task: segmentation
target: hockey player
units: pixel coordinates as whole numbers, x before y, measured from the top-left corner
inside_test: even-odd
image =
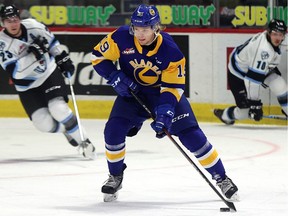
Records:
[[[236,199],[238,188],[227,176],[219,155],[200,128],[194,115],[190,105],[183,93],[185,86],[185,58],[169,34],[163,32],[158,11],[155,6],[141,5],[132,14],[130,26],[122,26],[113,32],[109,34],[99,43],[94,48],[92,55],[92,64],[96,72],[107,80],[107,83],[112,86],[118,95],[115,101],[107,123],[104,130],[106,153],[109,171],[109,177],[102,187],[102,191],[104,194],[104,201],[108,202],[117,199],[118,190],[122,188],[123,174],[126,167],[124,162],[126,145],[124,138],[134,136],[140,130],[142,123],[150,117],[144,109],[131,95],[131,91],[134,91],[138,96],[147,106],[151,110],[155,113],[156,118],[151,125],[155,131],[157,138],[162,138],[165,134],[162,129],[168,129],[171,134],[178,136],[182,144],[193,153],[200,163],[212,176],[226,197],[230,199]],[[113,62],[118,61],[121,69],[117,69]]]
[[[72,146],[79,146],[83,151],[84,157],[92,157],[95,150],[84,130],[84,140],[81,140],[77,120],[72,111],[68,106],[68,97],[63,75],[70,78],[73,73],[75,68],[67,52],[61,49],[59,41],[54,36],[44,25],[31,18],[20,20],[19,11],[14,5],[2,6],[0,13],[1,19],[1,24],[4,28],[0,33],[0,52],[1,56],[0,61],[2,68],[9,73],[10,77],[13,82],[22,104],[27,114],[37,129],[43,132],[55,133],[59,132],[64,134]]]
[[[236,102],[236,106],[232,106],[225,109],[215,109],[214,114],[224,123],[228,125],[234,124],[236,120],[240,120],[249,118],[259,122],[263,115],[260,91],[261,86],[265,87],[269,87],[276,96],[284,114],[287,116],[288,111],[287,100],[287,85],[285,81],[277,67],[280,61],[281,55],[280,45],[285,38],[287,27],[282,20],[273,19],[269,22],[267,30],[254,36],[243,44],[235,48],[231,54],[228,66],[228,82]]]

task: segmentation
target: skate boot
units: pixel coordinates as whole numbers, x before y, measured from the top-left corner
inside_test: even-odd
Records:
[[[103,198],[104,202],[111,202],[117,200],[118,196],[118,192],[122,187],[123,176],[123,172],[122,173],[122,174],[115,176],[114,176],[110,174],[109,173],[109,177],[104,183],[101,190],[104,195]],[[127,168],[126,167],[126,164],[124,164],[123,167],[123,171]]]
[[[220,182],[217,183],[217,185],[221,190],[224,196],[230,200],[237,201],[239,201],[239,197],[237,193],[238,192],[238,188],[237,187],[233,182],[231,179],[226,176],[226,178]]]
[[[77,147],[79,145],[73,137],[66,132],[63,133],[66,138],[71,145],[75,147]]]
[[[95,159],[95,148],[89,139],[86,139],[86,140],[82,142],[79,146],[79,150],[81,150],[84,157],[86,158]]]
[[[222,109],[214,109],[214,111],[213,111],[215,116],[220,120],[227,125],[232,125],[236,122],[234,120],[228,121],[223,119],[222,117],[224,110]]]
[[[62,133],[64,134],[68,141],[72,146],[77,147],[78,145],[78,151],[81,151],[83,156],[86,158],[94,159],[95,157],[95,148],[89,139],[87,139],[84,141],[79,145],[75,139],[70,135],[66,132]]]

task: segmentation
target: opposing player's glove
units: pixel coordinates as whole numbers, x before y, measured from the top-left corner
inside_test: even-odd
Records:
[[[248,100],[250,106],[249,110],[249,114],[248,112],[250,118],[255,120],[256,121],[260,121],[262,119],[263,115],[262,104],[261,100]]]
[[[155,114],[156,112],[156,117],[154,121],[151,124],[152,129],[156,132],[156,137],[158,138],[162,138],[166,135],[164,131],[163,130],[165,127],[168,131],[172,124],[172,119],[174,116],[174,107],[173,107],[169,104],[162,104],[164,105],[159,105],[156,109]]]
[[[109,75],[108,79],[107,84],[111,85],[114,89],[120,96],[127,97],[132,97],[131,93],[130,92],[131,90],[135,92],[139,91],[138,90],[138,85],[131,79],[122,71],[120,70],[116,70],[118,71],[114,71]]]
[[[40,60],[45,53],[48,52],[48,47],[47,49],[48,43],[48,42],[46,38],[44,37],[38,36],[40,37],[38,37],[32,42],[28,48],[28,52],[34,54],[37,60]]]
[[[75,67],[74,67],[73,63],[70,58],[68,53],[65,51],[64,50],[61,54],[55,57],[56,63],[58,67],[59,67],[62,72],[63,75],[68,78],[74,74]]]

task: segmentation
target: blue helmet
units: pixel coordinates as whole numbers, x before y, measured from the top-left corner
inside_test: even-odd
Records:
[[[131,25],[134,26],[144,27],[151,26],[153,29],[155,25],[160,24],[160,18],[159,13],[156,7],[154,6],[150,6],[143,4],[142,4],[136,8],[131,17]]]

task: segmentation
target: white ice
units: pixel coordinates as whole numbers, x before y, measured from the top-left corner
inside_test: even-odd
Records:
[[[0,118],[0,216],[80,216],[101,215],[122,216],[187,216],[212,216],[232,214],[240,216],[286,216],[288,211],[288,175],[287,126],[263,126],[241,125],[228,126],[217,124],[199,123],[210,141],[219,152],[229,177],[238,185],[241,201],[234,204],[237,209],[237,213],[219,212],[220,207],[227,207],[224,203],[168,138],[156,139],[148,121],[136,137],[128,138],[126,148],[127,152],[125,161],[128,167],[125,172],[123,186],[120,191],[118,201],[104,204],[101,190],[102,183],[108,178],[108,171],[104,151],[103,131],[106,120],[82,120],[82,124],[86,129],[97,149],[97,157],[94,161],[84,159],[75,148],[69,145],[62,134],[48,134],[37,131],[28,119]]]

